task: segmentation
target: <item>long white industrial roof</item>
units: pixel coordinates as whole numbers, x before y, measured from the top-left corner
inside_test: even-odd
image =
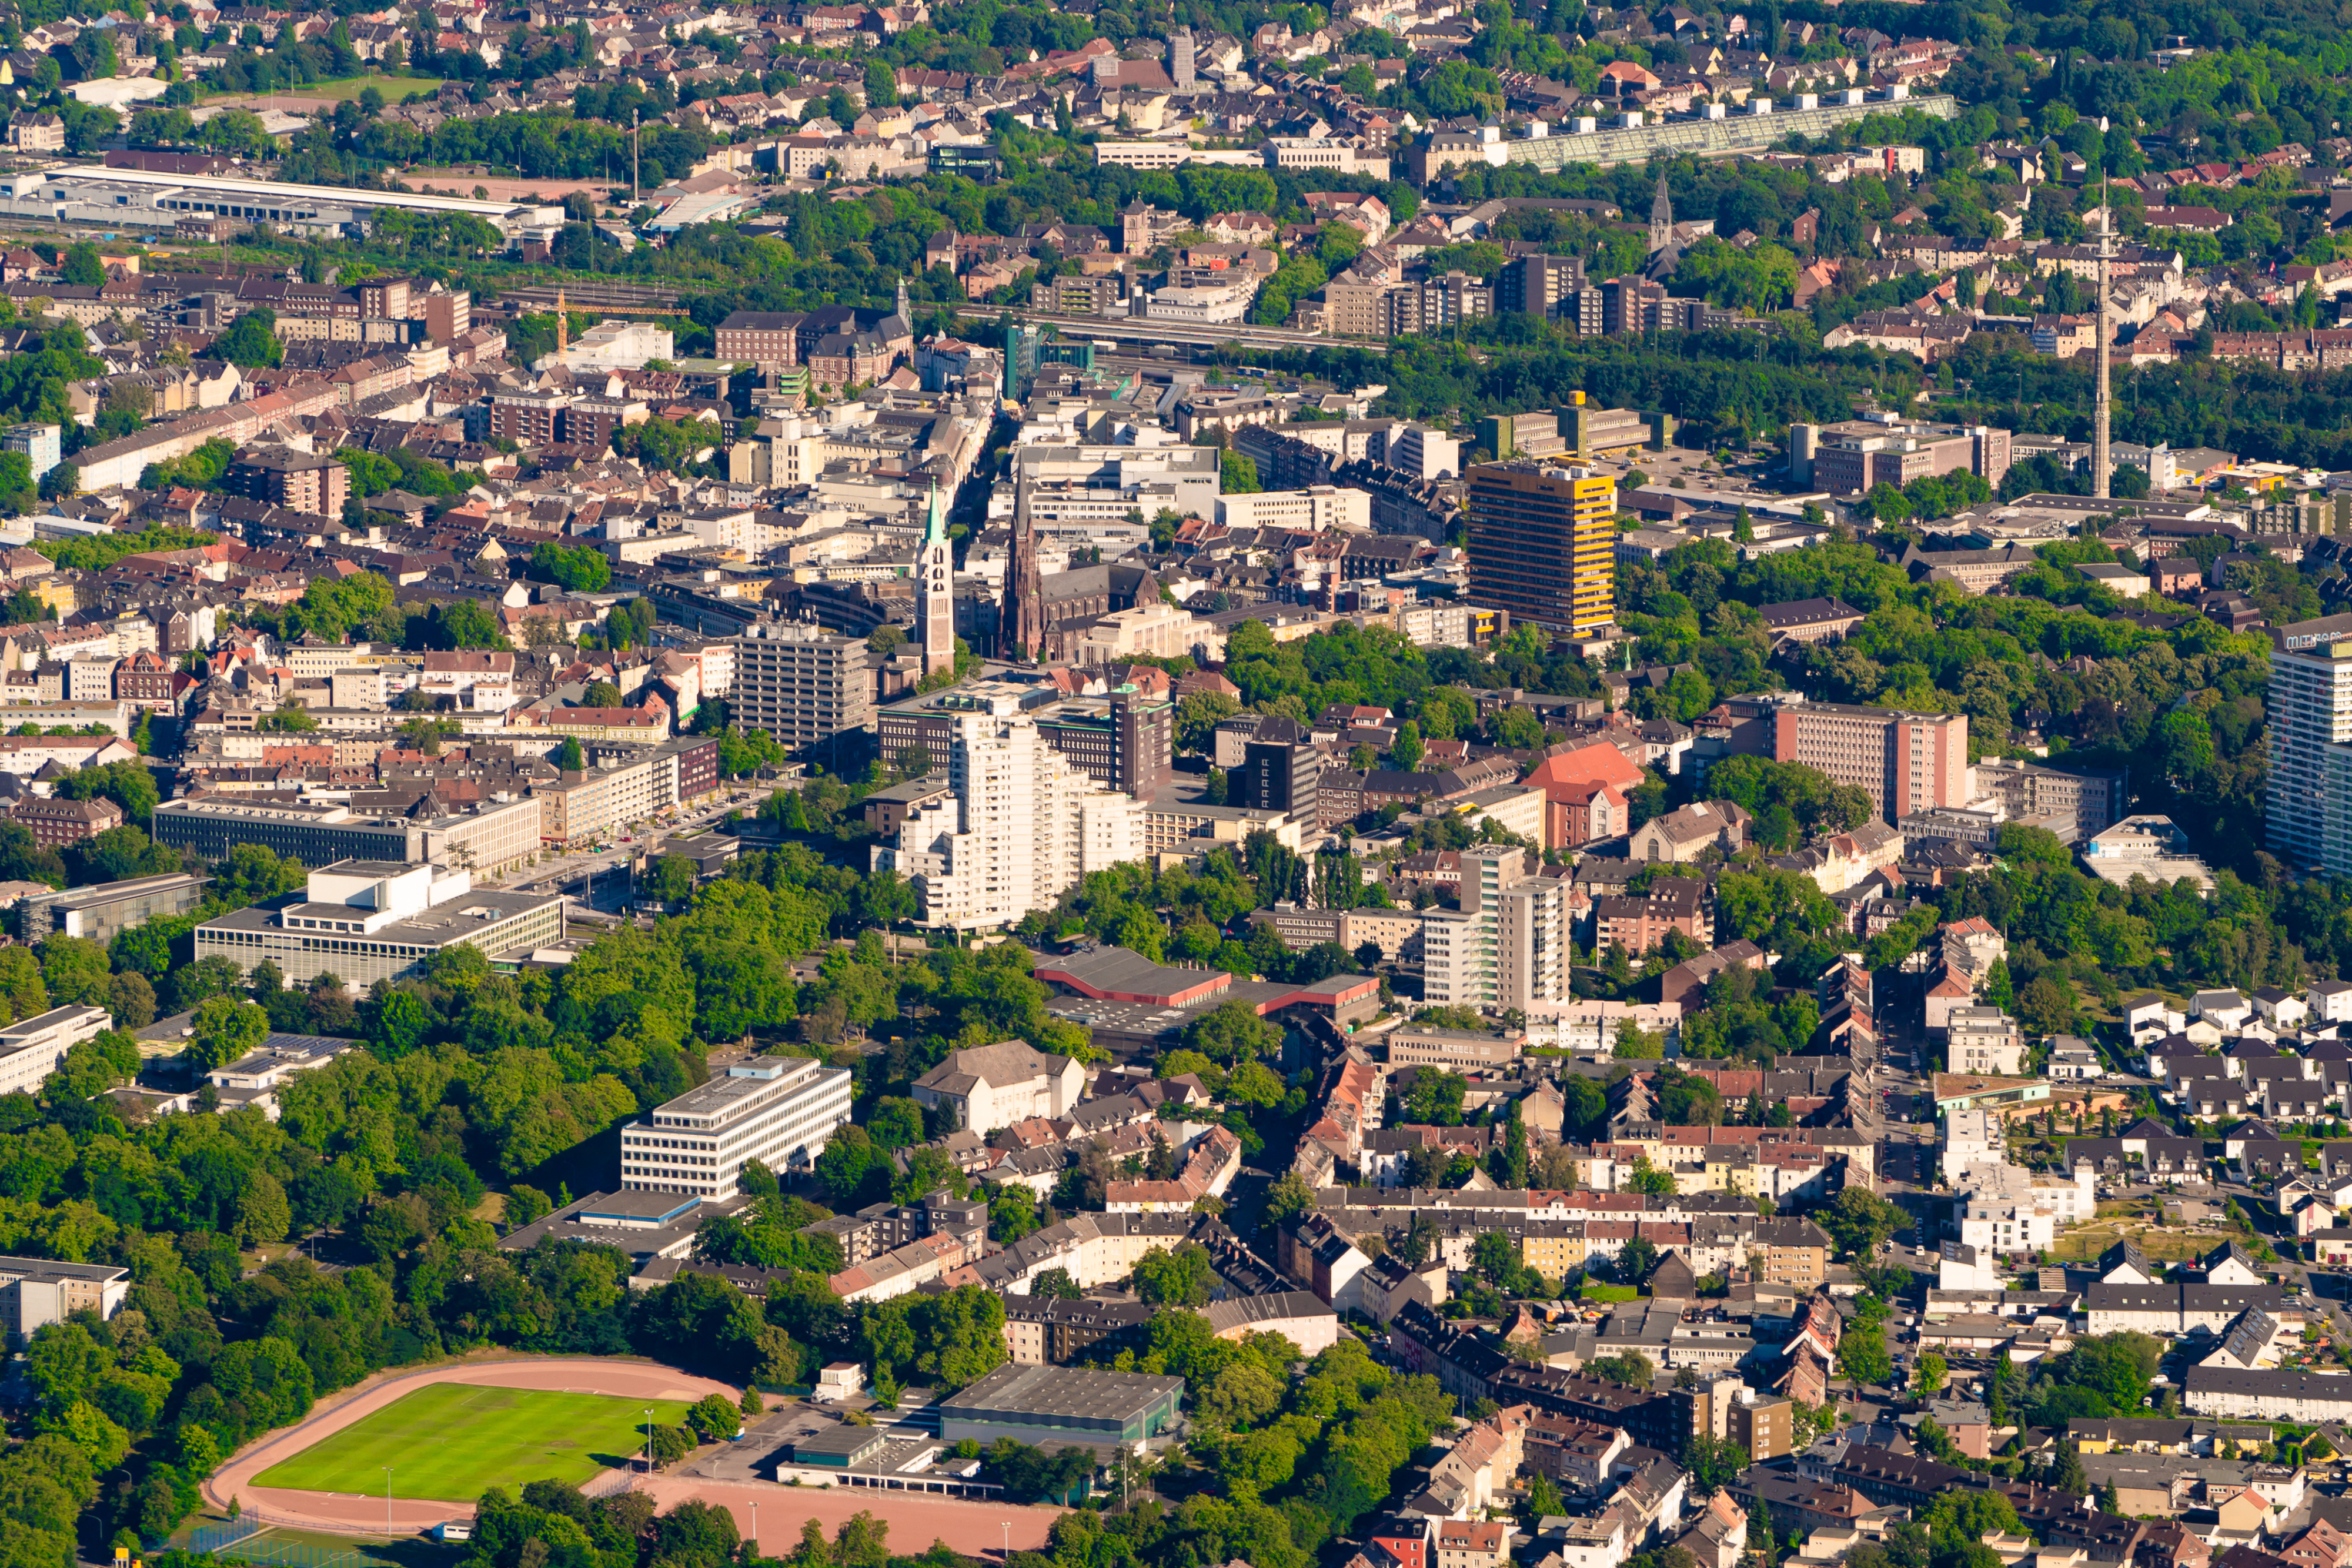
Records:
[[[487,202],[455,197],[216,176],[176,173],[86,164],[54,164],[38,171],[48,179],[98,179],[115,183],[175,188],[235,196],[259,197],[276,202],[293,199],[355,205],[470,214],[493,221],[538,208],[539,204]]]

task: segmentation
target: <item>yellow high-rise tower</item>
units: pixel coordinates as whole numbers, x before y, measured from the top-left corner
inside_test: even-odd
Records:
[[[1580,635],[1599,631],[1614,623],[1613,583],[1617,528],[1616,480],[1586,466],[1532,461],[1508,461],[1475,465],[1468,470],[1467,538],[1472,596],[1476,602],[1505,610],[1514,618]]]

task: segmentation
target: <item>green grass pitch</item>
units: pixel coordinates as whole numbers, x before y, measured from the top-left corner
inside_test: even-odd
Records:
[[[442,1384],[418,1389],[257,1476],[257,1486],[382,1496],[385,1488],[384,1466],[392,1466],[391,1490],[397,1498],[471,1503],[494,1486],[518,1490],[528,1481],[547,1479],[575,1484],[643,1449],[646,1401],[597,1395]],[[688,1407],[679,1401],[655,1401],[655,1422],[676,1426]]]

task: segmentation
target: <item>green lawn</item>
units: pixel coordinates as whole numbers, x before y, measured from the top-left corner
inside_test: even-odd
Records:
[[[256,1485],[382,1496],[385,1487],[384,1466],[393,1466],[393,1495],[411,1499],[472,1503],[494,1485],[518,1490],[530,1480],[550,1479],[576,1484],[642,1448],[645,1402],[604,1396],[441,1384],[417,1390],[261,1474]],[[654,1420],[677,1426],[688,1407],[682,1402],[655,1402]]]
[[[356,100],[371,84],[377,88],[387,104],[398,105],[409,92],[437,93],[445,78],[378,75],[341,80],[284,86],[276,94],[280,99],[325,99],[331,101]],[[267,102],[271,95],[216,89],[206,92],[206,101],[226,99]]]

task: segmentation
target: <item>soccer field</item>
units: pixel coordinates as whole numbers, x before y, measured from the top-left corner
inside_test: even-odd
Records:
[[[576,1484],[642,1450],[646,1402],[598,1395],[443,1384],[413,1392],[254,1478],[259,1486],[382,1496],[389,1466],[392,1495],[402,1498],[471,1503],[497,1485],[517,1490],[528,1481],[549,1479]],[[676,1426],[688,1406],[680,1401],[653,1401],[654,1422]]]

